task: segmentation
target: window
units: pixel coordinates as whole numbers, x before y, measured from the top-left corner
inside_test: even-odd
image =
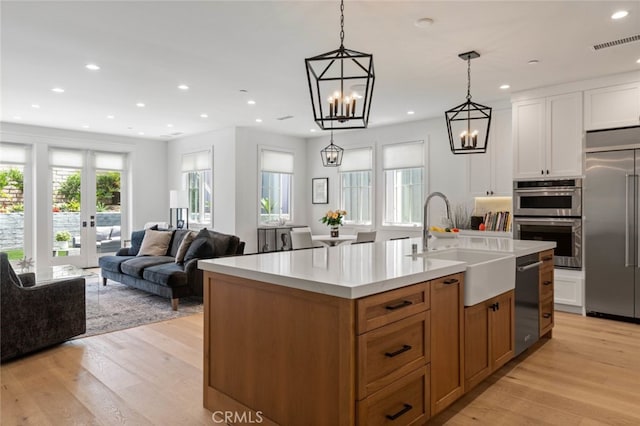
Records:
[[[263,149],[262,148],[260,158],[260,171],[259,216],[259,223],[271,223],[283,220],[292,221],[292,195],[293,169],[294,157],[293,153]]]
[[[212,217],[213,202],[212,195],[211,151],[202,151],[183,155],[182,162],[183,184],[187,191],[188,195],[189,223],[190,227],[196,228],[200,228],[208,225],[213,226]]]
[[[420,225],[422,221],[423,210],[422,205],[424,190],[424,145],[422,141],[417,142],[389,145],[383,147],[383,161],[385,202],[384,225]]]
[[[363,148],[361,149],[352,149],[344,151],[342,164],[339,169],[341,190],[340,197],[340,208],[349,212],[343,221],[347,224],[364,225],[372,225],[373,198],[372,177],[372,148]]]
[[[29,221],[25,219],[25,192],[26,188],[25,179],[27,164],[31,155],[29,147],[22,145],[1,143],[0,148],[0,228],[2,235],[0,242],[0,251],[6,252],[10,261],[16,270],[20,270],[17,266],[17,262],[32,255],[28,246],[28,239],[25,235]]]

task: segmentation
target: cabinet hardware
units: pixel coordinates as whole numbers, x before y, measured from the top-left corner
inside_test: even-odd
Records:
[[[544,280],[543,285],[547,286],[552,284],[552,281],[545,281]]]
[[[494,191],[490,191],[490,195],[494,195]]]
[[[551,317],[551,313],[544,313],[543,316],[544,319],[549,318]]]
[[[403,408],[398,412],[392,415],[386,415],[386,418],[393,421],[394,420],[395,420],[404,414],[409,411],[413,408],[410,404],[407,404],[405,403]]]
[[[444,284],[454,284],[459,282],[459,280],[454,278],[450,279],[448,279],[443,281]]]
[[[541,175],[544,175],[544,170],[541,170]]]
[[[486,191],[486,195],[489,195],[489,191]]]
[[[95,222],[96,221],[92,220],[90,222],[90,227],[95,227]]]
[[[522,272],[539,266],[542,265],[543,262],[542,261],[538,261],[526,265],[524,266],[519,266],[516,268],[518,272]]]
[[[493,311],[497,310],[496,309],[496,303],[494,303],[490,305],[490,309]]]
[[[499,310],[500,309],[500,305],[499,302],[496,302],[496,309]]]
[[[547,168],[546,172],[547,176],[549,174],[549,170]]]
[[[386,308],[388,310],[394,310],[405,307],[411,305],[412,305],[413,302],[406,300],[403,301],[398,303],[394,305],[387,305]]]
[[[392,358],[400,354],[410,350],[412,349],[412,346],[406,344],[402,346],[402,348],[390,353],[391,352],[385,352],[385,356]]]
[[[82,227],[86,228],[87,226],[87,221],[82,221]]]

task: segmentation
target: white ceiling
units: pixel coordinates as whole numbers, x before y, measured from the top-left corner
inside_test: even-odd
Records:
[[[303,59],[338,48],[339,44],[339,1],[211,1],[189,2],[176,1],[46,2],[1,1],[1,121],[65,128],[89,131],[168,140],[168,134],[178,132],[188,135],[229,126],[257,126],[273,131],[306,137],[320,134],[309,132],[314,127]],[[510,92],[640,69],[640,41],[595,52],[590,46],[640,33],[640,1],[555,1],[507,2],[347,1],[345,5],[345,47],[373,54],[376,76],[369,126],[373,126],[445,115],[444,111],[464,101],[466,93],[466,64],[456,55],[473,49],[482,56],[472,61],[472,95],[475,102],[490,103],[509,99]],[[612,12],[626,8],[630,16],[616,22],[610,19]],[[417,28],[413,22],[427,16],[435,22],[428,28]],[[87,62],[100,65],[99,72],[85,69]],[[66,89],[61,95],[51,91],[53,86]],[[512,85],[508,91],[498,89],[503,82]],[[178,84],[188,84],[189,91],[178,90]],[[282,122],[275,118],[289,115],[295,117]],[[539,65],[527,65],[530,59],[539,59]],[[146,108],[135,107],[136,102],[145,102]],[[251,98],[257,105],[246,105]]]

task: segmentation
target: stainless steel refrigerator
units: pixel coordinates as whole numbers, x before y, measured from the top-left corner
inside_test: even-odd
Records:
[[[585,294],[586,310],[588,315],[609,317],[616,319],[639,321],[640,315],[640,148],[640,126],[602,131],[588,131],[586,137],[586,175],[584,183],[583,202],[585,241]]]

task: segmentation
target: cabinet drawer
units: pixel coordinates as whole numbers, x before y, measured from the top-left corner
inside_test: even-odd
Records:
[[[540,302],[540,318],[539,323],[540,331],[540,336],[542,336],[552,329],[554,321],[554,309],[553,298],[548,298]]]
[[[357,330],[359,335],[363,333],[429,309],[430,305],[429,298],[428,283],[425,282],[359,299],[357,301]]]
[[[548,298],[553,297],[554,289],[554,273],[553,269],[540,272],[540,290],[539,297],[541,301]]]
[[[430,311],[426,311],[404,319],[358,336],[358,399],[362,399],[381,389],[404,375],[429,362],[430,354],[429,342],[430,338]]]
[[[554,250],[552,249],[550,250],[544,251],[539,253],[539,260],[543,261],[543,263],[541,267],[540,268],[541,273],[542,271],[553,270],[554,264]]]
[[[430,416],[429,399],[430,377],[429,364],[412,372],[365,399],[357,402],[358,425],[369,426],[394,424],[392,425],[423,425]]]

